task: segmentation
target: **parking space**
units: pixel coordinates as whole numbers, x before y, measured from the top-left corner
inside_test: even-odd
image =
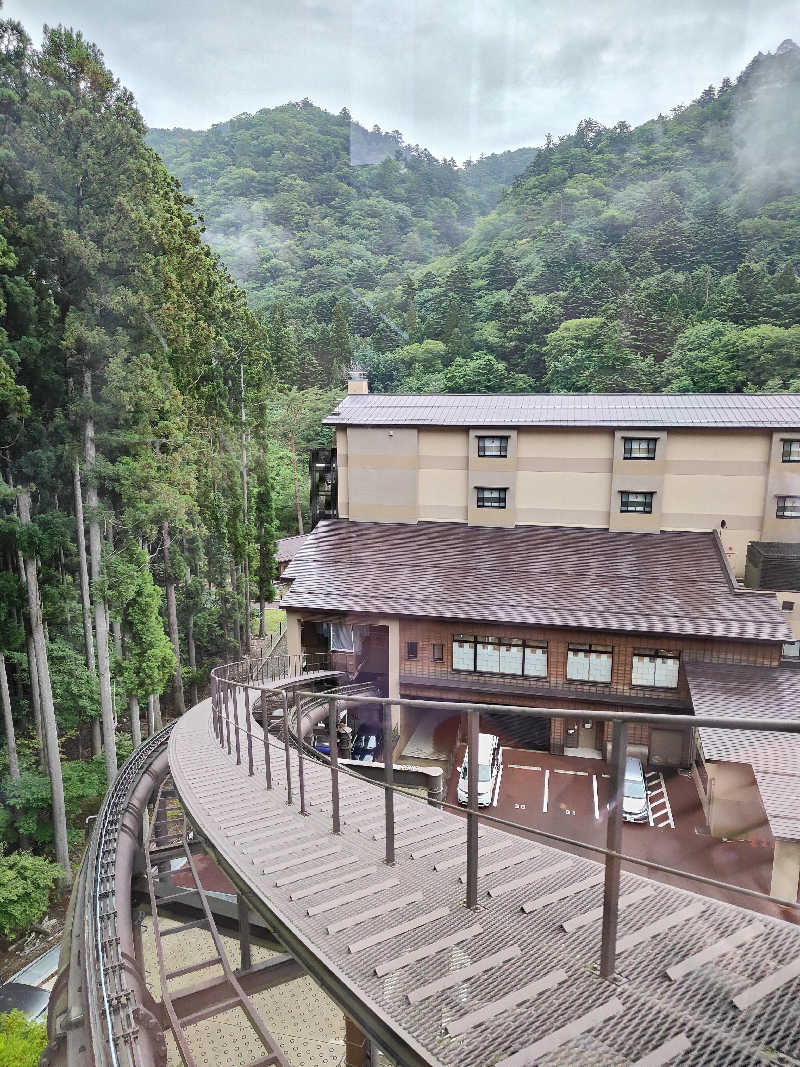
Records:
[[[650,769],[645,776],[651,815],[645,823],[624,823],[622,852],[651,862],[767,893],[770,887],[773,846],[768,834],[758,843],[711,838],[693,779],[686,771]],[[601,759],[573,757],[508,746],[503,748],[502,777],[492,801],[492,813],[528,829],[562,835],[574,843],[559,845],[569,851],[582,852],[581,845],[605,847],[610,778],[607,763]],[[695,883],[681,876],[652,872],[653,877],[738,903],[745,903],[740,896]],[[456,748],[455,768],[448,785],[447,800],[455,805],[458,773],[466,750],[463,743]],[[759,909],[789,917],[779,907],[767,905]]]

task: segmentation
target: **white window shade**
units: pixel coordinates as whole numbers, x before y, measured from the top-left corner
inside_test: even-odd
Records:
[[[474,671],[475,667],[475,647],[474,642],[453,640],[453,670],[463,670]]]
[[[348,624],[332,622],[330,625],[330,647],[331,651],[344,652],[351,652],[355,651],[353,628]]]
[[[501,644],[499,654],[499,668],[500,672],[506,674],[521,675],[523,667],[523,652],[522,643],[517,644]]]
[[[654,685],[666,688],[674,688],[678,687],[679,661],[676,657],[658,657],[655,662],[654,681]]]
[[[640,685],[651,686],[655,684],[655,661],[653,657],[647,656],[640,656],[634,655],[632,665],[632,685]]]
[[[589,652],[580,650],[568,650],[567,659],[567,678],[573,680],[589,680]]]
[[[611,680],[612,667],[612,654],[609,652],[599,652],[591,651],[589,659],[589,681],[608,682]]]
[[[548,672],[547,652],[547,648],[526,647],[525,651],[524,668],[524,675],[531,677],[546,677]]]
[[[487,672],[496,673],[500,673],[500,645],[496,643],[480,642],[479,640],[477,647],[477,670]]]

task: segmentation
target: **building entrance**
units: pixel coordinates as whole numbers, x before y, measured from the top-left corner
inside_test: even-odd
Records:
[[[598,731],[602,724],[581,719],[566,720],[566,727],[565,748],[586,750],[599,753],[600,747],[597,742],[598,738]]]

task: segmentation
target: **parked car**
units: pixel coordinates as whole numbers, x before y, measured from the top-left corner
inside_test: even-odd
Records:
[[[623,798],[623,820],[634,822],[649,822],[649,809],[642,763],[637,757],[627,757],[626,761]]]
[[[498,736],[491,734],[480,734],[478,749],[478,806],[488,806],[494,801],[502,770],[502,750]],[[468,770],[469,748],[467,747],[458,781],[457,798],[459,803],[468,804]]]
[[[370,723],[361,723],[353,740],[351,759],[369,763],[380,761],[382,750],[382,740],[380,727]]]

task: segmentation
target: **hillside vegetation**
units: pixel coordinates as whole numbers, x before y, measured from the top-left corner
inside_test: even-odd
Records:
[[[548,140],[540,151],[489,158],[461,169],[395,141],[395,157],[370,165],[350,166],[350,130],[360,139],[381,137],[305,103],[240,118],[202,134],[153,130],[148,137],[194,198],[209,227],[208,237],[246,286],[254,305],[286,314],[311,380],[339,384],[342,363],[352,356],[366,365],[375,388],[386,390],[724,390],[800,388],[798,360],[800,233],[800,48],[786,41],[773,54],[757,56],[737,79],[708,89],[694,102],[632,129],[624,121],[609,129],[587,118],[572,135]],[[493,207],[516,167],[525,168]],[[236,255],[247,249],[247,270]]]

